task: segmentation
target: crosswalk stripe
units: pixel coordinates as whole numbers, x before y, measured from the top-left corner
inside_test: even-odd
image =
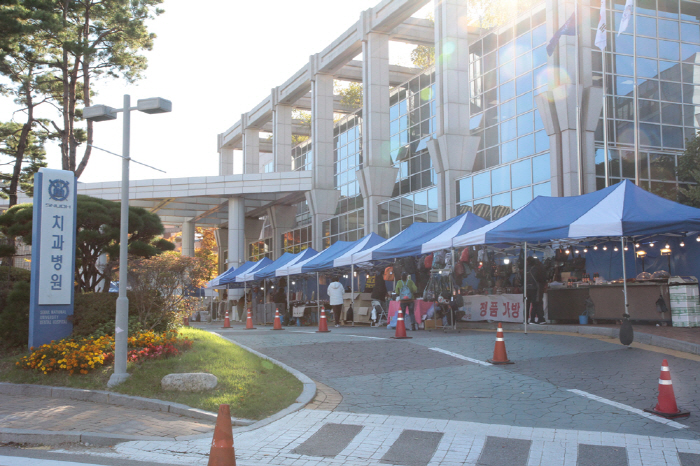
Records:
[[[577,466],[597,466],[604,464],[607,466],[628,466],[627,452],[625,447],[620,447],[596,445],[578,444],[578,453]]]
[[[434,454],[444,434],[441,432],[431,432],[412,430],[403,430],[398,438],[392,445],[385,455],[381,458],[381,462],[409,466],[427,466]]]
[[[515,439],[489,436],[486,440],[477,464],[479,466],[501,466],[505,465],[512,466],[526,466],[528,461],[531,444],[530,440]]]
[[[323,425],[320,429],[304,442],[293,450],[292,453],[309,456],[328,457],[335,457],[348,446],[355,437],[363,428],[363,426],[357,425],[328,423]]]

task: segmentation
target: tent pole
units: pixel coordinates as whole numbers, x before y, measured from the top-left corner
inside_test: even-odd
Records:
[[[355,283],[354,276],[355,275],[354,268],[354,262],[351,266],[351,306],[353,309],[352,322],[352,326],[354,326],[355,320],[354,296]]]
[[[292,313],[290,313],[291,306],[290,305],[290,288],[291,282],[289,278],[287,278],[286,280],[287,288],[287,302],[285,311],[287,312],[289,316],[288,324],[289,326],[289,322],[293,317]]]
[[[621,243],[622,247],[621,251],[623,271],[623,279],[624,301],[625,306],[624,311],[624,316],[629,318],[628,306],[629,308],[628,300],[627,287],[627,283],[625,254],[625,240],[624,235],[621,239]]]
[[[529,308],[528,310],[527,289],[527,242],[524,242],[524,279],[523,284],[524,306],[524,310],[523,314],[524,322],[524,333],[527,334],[527,327]]]
[[[244,282],[244,310],[242,310],[246,313],[246,317],[247,315],[247,309],[248,305],[247,300],[247,283]],[[246,324],[247,322],[247,317],[246,318]]]
[[[317,320],[320,324],[320,301],[321,303],[320,296],[319,278],[319,274],[317,271],[316,274],[316,291],[317,311]]]

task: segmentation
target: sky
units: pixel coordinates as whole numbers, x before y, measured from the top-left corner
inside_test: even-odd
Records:
[[[135,111],[131,112],[131,158],[166,171],[166,174],[131,163],[130,179],[163,178],[218,175],[217,134],[222,133],[270,94],[272,88],[281,84],[308,62],[309,56],[322,50],[359,19],[361,11],[376,5],[380,0],[296,0],[266,0],[248,1],[207,0],[200,2],[181,0],[165,0],[161,6],[165,11],[148,25],[157,36],[153,50],[145,53],[149,63],[143,79],[129,86],[122,80],[105,80],[96,85],[93,103],[122,108],[123,94],[130,94],[133,108],[139,98],[161,97],[172,101],[172,113],[150,115]],[[80,182],[117,181],[121,179],[121,158],[94,150]],[[95,123],[94,146],[118,153],[122,152],[122,115],[117,120]],[[392,44],[392,62],[405,64],[411,47]],[[61,168],[57,146],[47,146],[48,168]],[[9,121],[14,106],[9,99],[0,99],[0,120]]]

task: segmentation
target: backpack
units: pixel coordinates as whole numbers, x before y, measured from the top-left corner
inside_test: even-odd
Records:
[[[405,257],[401,259],[402,268],[404,273],[413,274],[417,273],[416,265],[415,261],[413,257]]]
[[[411,300],[413,299],[413,295],[406,281],[405,284],[403,281],[399,294],[399,300],[402,301]]]
[[[432,269],[433,259],[433,254],[431,253],[425,256],[424,265],[427,270],[431,270]]]
[[[469,254],[469,247],[466,247],[462,250],[459,261],[460,260],[462,262],[469,263],[470,259]]]
[[[390,267],[386,267],[384,273],[383,277],[385,281],[394,281],[394,278],[393,267],[389,266]]]
[[[353,321],[354,316],[353,315],[354,313],[352,305],[350,305],[346,312],[345,317],[345,322]]]
[[[437,269],[441,269],[445,268],[446,251],[442,250],[441,251],[437,251],[433,256],[433,268]]]

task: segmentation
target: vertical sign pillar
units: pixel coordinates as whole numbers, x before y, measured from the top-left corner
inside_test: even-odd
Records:
[[[74,308],[74,288],[77,200],[77,181],[73,172],[41,168],[35,176],[34,185],[31,280],[29,332],[28,347],[36,347],[70,336],[73,330],[72,319]]]

